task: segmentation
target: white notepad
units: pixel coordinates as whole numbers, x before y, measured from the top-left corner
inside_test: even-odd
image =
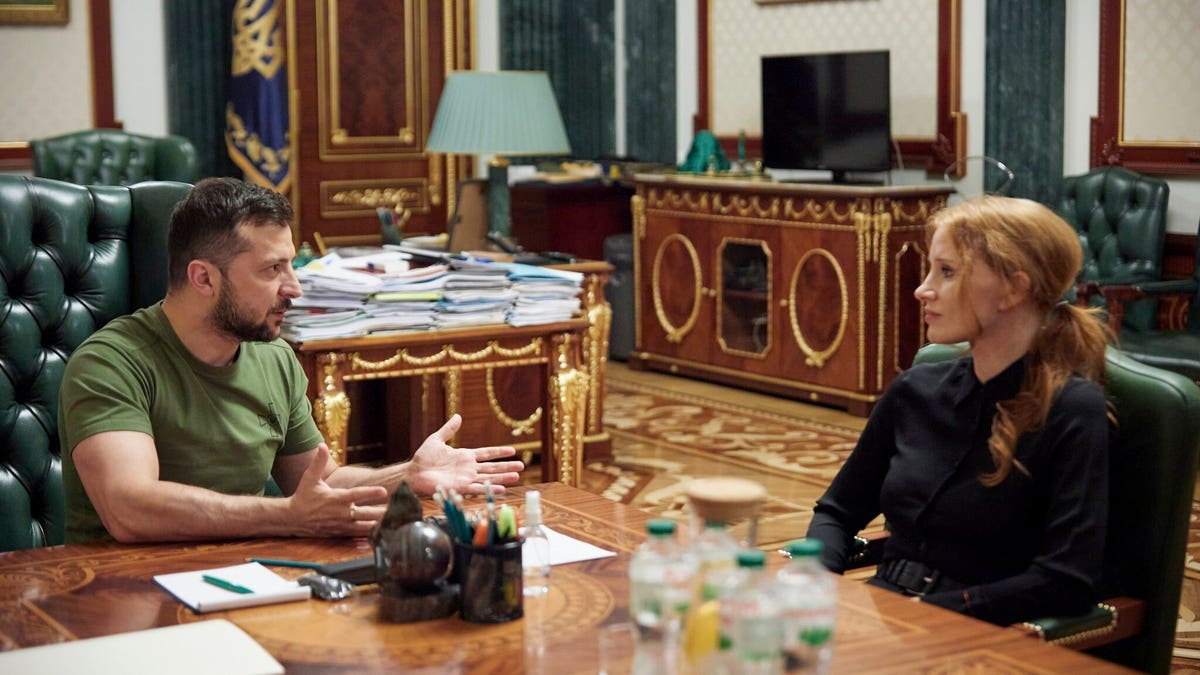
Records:
[[[202,613],[307,599],[312,595],[310,588],[285,579],[257,562],[227,567],[153,576],[154,581],[179,600],[198,613]],[[251,590],[251,593],[240,593],[216,586],[204,580],[205,574]]]
[[[542,529],[546,532],[550,551],[550,565],[558,565],[615,556],[616,553],[593,545],[561,533],[543,525]],[[521,528],[522,534],[525,528]]]
[[[86,672],[95,675],[132,675],[169,673],[176,675],[219,673],[226,675],[275,674],[285,672],[283,666],[247,634],[231,622],[220,618],[191,623],[56,644],[0,652],[0,672],[33,675]]]

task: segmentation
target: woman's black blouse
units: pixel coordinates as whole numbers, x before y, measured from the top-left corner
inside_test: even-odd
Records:
[[[922,600],[1000,624],[1086,611],[1101,581],[1108,498],[1108,426],[1104,390],[1099,384],[1073,376],[1055,399],[1044,427],[1020,438],[1015,457],[1030,471],[1029,477],[1015,467],[997,487],[984,487],[978,478],[995,469],[987,447],[997,403],[1015,396],[1025,369],[1021,359],[986,383],[978,382],[970,356],[955,361],[918,365],[902,373],[879,400],[851,456],[816,505],[808,536],[824,542],[823,563],[835,572],[843,572],[851,538],[882,512],[891,530],[883,558],[921,561],[968,588],[928,593]]]

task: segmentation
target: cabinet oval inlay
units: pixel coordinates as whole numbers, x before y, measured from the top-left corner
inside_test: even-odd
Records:
[[[844,337],[849,317],[848,309],[849,299],[844,273],[835,256],[826,249],[812,249],[805,253],[794,268],[788,295],[790,300],[789,317],[794,338],[797,345],[805,355],[806,364],[820,368],[839,347]],[[824,346],[814,347],[808,340],[823,342]],[[830,323],[832,317],[837,317],[835,326]]]
[[[682,235],[677,233],[665,238],[656,252],[652,273],[652,294],[656,317],[668,340],[673,343],[679,343],[694,327],[699,316],[702,293],[702,280],[699,256],[692,242]],[[668,257],[668,250],[676,246],[682,247],[691,266],[693,281],[692,303],[687,317],[680,325],[676,325],[664,304],[663,291],[661,283],[664,262]],[[681,277],[687,273],[681,264],[677,268],[673,265],[669,272],[672,276]],[[673,263],[682,256],[669,255]],[[681,285],[675,286],[676,294],[685,286]]]

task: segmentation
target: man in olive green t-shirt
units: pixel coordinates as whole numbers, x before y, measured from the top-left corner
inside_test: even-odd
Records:
[[[162,303],[108,323],[74,352],[64,374],[59,403],[68,543],[110,537],[126,542],[300,535],[363,536],[382,517],[386,495],[403,480],[427,495],[439,484],[466,494],[483,494],[485,478],[497,486],[515,484],[523,467],[519,461],[488,461],[514,455],[513,447],[453,448],[447,444],[462,423],[457,414],[422,444],[410,461],[375,469],[337,465],[331,459],[312,418],[306,379],[289,345],[277,338],[284,313],[301,291],[292,267],[291,205],[278,193],[231,178],[202,180],[173,212],[168,241],[169,290]],[[286,496],[281,499],[261,496],[268,477],[274,477]]]

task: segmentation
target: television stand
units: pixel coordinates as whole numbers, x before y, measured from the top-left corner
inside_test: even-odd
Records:
[[[826,184],[856,186],[882,186],[886,184],[883,178],[866,178],[858,176],[850,177],[847,172],[841,171],[832,171],[832,177],[828,179],[822,178],[806,178],[784,179],[777,182],[784,183],[815,184]]]

